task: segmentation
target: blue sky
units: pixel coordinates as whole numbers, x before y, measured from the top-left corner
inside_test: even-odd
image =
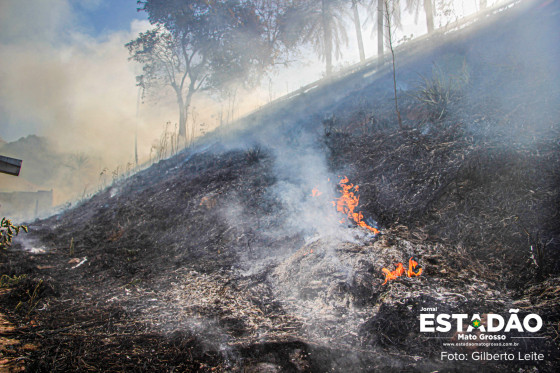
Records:
[[[78,20],[84,28],[84,32],[94,37],[106,35],[116,31],[129,30],[131,21],[135,19],[144,20],[148,18],[146,12],[137,12],[138,5],[136,0],[118,0],[80,1],[73,0],[71,4],[74,12]]]

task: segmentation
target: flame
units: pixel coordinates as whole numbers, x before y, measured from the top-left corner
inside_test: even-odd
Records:
[[[385,285],[389,280],[393,280],[405,273],[404,267],[402,263],[397,263],[397,268],[393,271],[391,271],[386,268],[382,268],[382,272],[384,272],[386,277],[385,278],[385,282],[382,284]]]
[[[316,187],[312,189],[312,197],[318,197],[318,196],[322,195],[322,191],[321,193],[317,188],[318,187]]]
[[[413,261],[412,256],[409,260],[409,267],[407,272],[407,276],[409,277],[413,277],[420,276],[422,272],[422,268],[419,269],[418,272],[414,272],[413,270],[418,266],[418,264],[414,259]]]
[[[371,231],[375,234],[379,234],[381,232],[374,227],[370,226],[363,221],[363,215],[361,211],[355,212],[355,210],[359,202],[359,195],[355,194],[359,191],[359,186],[349,183],[348,177],[344,176],[339,183],[341,189],[342,196],[338,198],[333,202],[338,212],[344,213],[347,217],[349,219],[353,221],[359,226],[367,229]],[[341,223],[345,222],[341,219]]]
[[[395,270],[391,271],[386,268],[382,268],[382,271],[385,275],[385,282],[382,284],[385,285],[389,280],[393,280],[401,276],[405,273],[404,265],[402,263],[398,263]],[[417,262],[411,257],[409,260],[408,270],[406,271],[407,277],[411,277],[420,276],[422,272],[422,267],[416,272],[413,270],[418,266],[418,262]]]

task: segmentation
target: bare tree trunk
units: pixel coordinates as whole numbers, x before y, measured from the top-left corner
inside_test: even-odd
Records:
[[[140,110],[140,104],[142,89],[139,85],[138,89],[137,100],[136,116],[135,135],[134,149],[135,159],[135,166],[138,167],[138,128],[139,120],[140,114],[139,116]]]
[[[424,0],[424,9],[426,14],[427,30],[430,35],[434,30],[434,16],[432,0]]]
[[[378,0],[377,19],[377,40],[378,48],[377,52],[378,58],[378,64],[381,65],[383,64],[384,46],[384,0]]]
[[[388,35],[388,42],[392,57],[393,78],[394,88],[394,92],[395,110],[397,115],[399,127],[402,131],[403,127],[404,129],[398,105],[398,101],[396,79],[396,74],[395,57],[394,50],[392,42],[392,32],[391,15],[390,10],[388,4],[385,4],[385,11],[387,27]],[[384,0],[387,1],[389,0]]]
[[[482,10],[486,8],[487,6],[487,0],[480,0],[479,4],[480,10]]]
[[[328,3],[329,0],[322,0],[322,17],[324,36],[324,49],[326,64],[326,75],[329,76],[332,74],[332,32],[330,18],[330,11]]]
[[[183,103],[183,98],[181,94],[177,92],[177,101],[179,108],[179,134],[178,132],[179,141],[183,144],[185,143],[186,139],[186,130],[187,112],[187,108],[184,102]]]
[[[185,147],[191,143],[192,143],[193,139],[194,138],[188,139],[186,137],[186,123],[188,119],[188,116],[190,112],[190,108],[192,100],[192,97],[194,93],[193,89],[189,89],[188,93],[187,93],[184,106],[185,118],[185,136],[184,147]],[[194,127],[194,122],[193,125]],[[193,137],[195,136],[190,136]]]
[[[361,26],[358,9],[357,6],[357,0],[353,0],[352,4],[354,20],[355,27],[356,31],[358,46],[359,50],[360,62],[365,62],[365,53],[364,49],[362,33]]]

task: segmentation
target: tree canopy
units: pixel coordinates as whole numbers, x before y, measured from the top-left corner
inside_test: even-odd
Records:
[[[192,97],[197,91],[222,88],[232,83],[247,85],[259,81],[260,76],[272,65],[282,60],[289,48],[289,38],[281,38],[282,30],[280,23],[292,1],[283,2],[262,0],[252,2],[235,0],[147,0],[138,2],[141,11],[146,11],[150,22],[155,28],[141,34],[134,40],[126,44],[132,59],[143,65],[143,74],[138,77],[138,84],[145,89],[151,89],[155,87],[168,86],[174,90],[180,110],[179,127],[179,137],[184,139],[187,133],[186,124]]]

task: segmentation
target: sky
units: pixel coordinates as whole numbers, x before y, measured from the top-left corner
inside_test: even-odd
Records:
[[[145,14],[136,13],[136,0],[51,0],[47,1],[25,0],[0,0],[0,109],[0,137],[7,141],[13,141],[23,136],[34,134],[50,137],[64,152],[81,152],[97,155],[111,155],[105,158],[122,158],[125,163],[132,151],[136,117],[137,88],[134,80],[140,68],[128,61],[128,53],[124,44],[149,27]],[[149,130],[138,131],[148,138]]]
[[[134,152],[134,133],[138,131],[140,157],[146,158],[154,141],[158,138],[166,122],[177,123],[177,111],[172,95],[146,99],[137,114],[137,90],[135,77],[141,71],[139,66],[128,60],[129,54],[123,45],[150,27],[145,12],[137,12],[137,0],[0,0],[0,104],[0,138],[10,142],[31,134],[46,136],[67,152],[81,152],[98,155],[125,164],[132,159]],[[323,64],[317,61],[312,52],[302,52],[302,59],[289,68],[271,75],[271,90],[267,84],[254,92],[240,92],[236,102],[238,115],[264,104],[270,100],[320,78],[324,70]],[[348,26],[349,45],[344,48],[345,59],[334,62],[340,66],[349,65],[359,61],[353,26]],[[421,15],[415,25],[414,15],[406,15],[403,23],[410,25],[399,34],[416,36],[426,31]],[[376,41],[370,24],[363,31],[367,57],[375,53]],[[221,105],[206,99],[194,104],[199,113],[213,110],[201,110],[212,104],[217,108]],[[455,0],[456,9],[472,8],[476,0]],[[200,114],[198,121],[216,121],[217,116],[204,118]],[[362,21],[367,20],[364,12]]]
[[[147,20],[147,13],[137,10],[138,6],[135,0],[115,0],[111,1],[103,0],[98,0],[80,1],[74,0],[71,4],[78,20],[82,22],[85,32],[93,36],[101,36],[120,31],[129,29],[130,25],[133,20]]]

